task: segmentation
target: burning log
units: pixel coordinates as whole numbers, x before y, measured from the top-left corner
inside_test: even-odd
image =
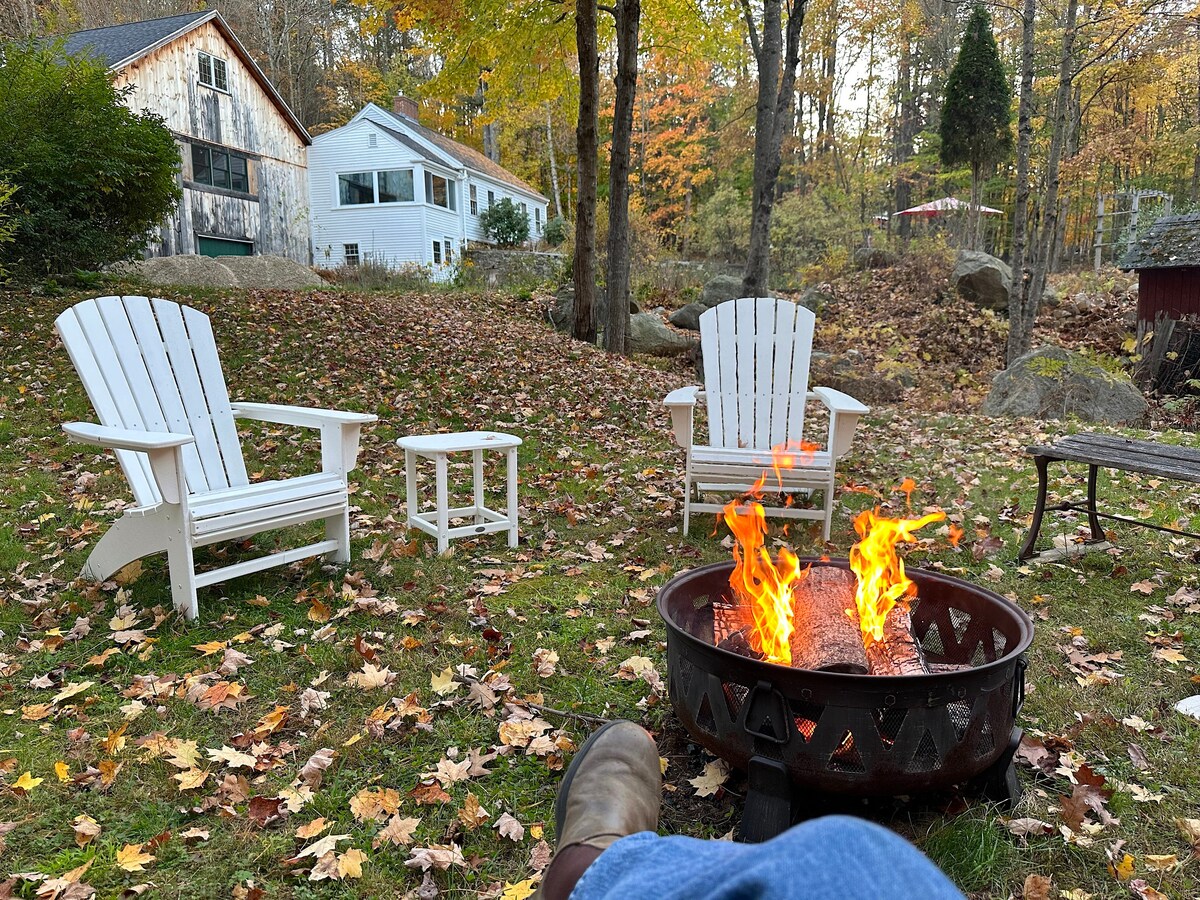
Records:
[[[871,642],[866,649],[866,656],[871,674],[892,676],[926,674],[930,671],[921,647],[913,634],[911,617],[907,605],[898,602],[886,615],[883,626],[883,639]]]
[[[724,649],[750,659],[761,660],[763,655],[753,649],[747,636],[747,628],[730,634],[715,645],[719,649]]]
[[[853,573],[835,566],[814,565],[793,588],[793,630],[790,638],[791,666],[797,668],[852,674],[867,674],[868,666],[855,598],[857,583]]]

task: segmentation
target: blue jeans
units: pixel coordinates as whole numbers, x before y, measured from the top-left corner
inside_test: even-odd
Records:
[[[760,844],[743,844],[678,836],[662,837],[647,831],[619,839],[589,866],[571,894],[571,900],[701,900],[901,900],[964,900],[963,895],[930,860],[908,842],[879,825],[847,816],[831,816],[799,824],[773,839]]]

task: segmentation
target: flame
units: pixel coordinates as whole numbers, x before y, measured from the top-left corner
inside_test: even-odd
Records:
[[[898,543],[915,541],[914,532],[927,525],[945,519],[945,512],[937,511],[916,519],[890,519],[879,515],[877,510],[865,510],[854,519],[854,526],[861,539],[850,551],[850,567],[858,579],[856,599],[864,641],[867,646],[884,639],[883,625],[888,612],[899,602],[908,602],[916,593],[916,585],[905,575],[903,561],[895,551]]]
[[[748,610],[751,623],[748,636],[752,648],[771,662],[789,665],[791,660],[790,639],[793,628],[793,587],[805,574],[796,555],[786,547],[780,550],[777,561],[773,561],[766,547],[767,525],[763,506],[759,501],[769,472],[764,470],[745,498],[734,500],[725,506],[722,515],[736,541],[733,551],[735,566],[729,583],[741,606]],[[783,471],[811,459],[819,445],[806,441],[789,441],[772,448],[772,465],[779,487],[784,485]]]

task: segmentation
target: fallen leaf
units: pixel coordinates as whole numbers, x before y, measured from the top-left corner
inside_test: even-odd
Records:
[[[1052,888],[1052,881],[1050,877],[1031,873],[1025,878],[1022,891],[1022,900],[1050,900],[1050,892]]]
[[[451,667],[447,666],[442,672],[431,675],[431,689],[440,696],[446,696],[457,691],[461,683],[456,681]]]
[[[420,819],[408,817],[403,818],[397,815],[391,818],[386,825],[376,836],[373,842],[373,848],[377,848],[385,843],[396,846],[410,844],[415,830],[420,823]]]
[[[96,820],[85,814],[81,814],[73,820],[73,829],[77,846],[84,847],[100,834],[102,829]]]
[[[28,794],[45,780],[42,778],[34,778],[29,771],[25,771],[13,784],[12,789]]]
[[[555,651],[543,648],[537,648],[533,654],[533,661],[535,673],[540,677],[545,678],[551,677],[555,674],[556,666],[559,660],[559,655]]]
[[[323,817],[319,817],[310,822],[297,827],[295,834],[299,839],[304,840],[310,839],[328,827],[330,823]]]
[[[534,879],[527,879],[517,883],[506,883],[500,896],[500,900],[526,900],[533,895],[535,888],[535,884]]]
[[[459,847],[453,844],[444,845],[440,844],[434,844],[428,847],[411,848],[409,857],[403,865],[410,868],[419,868],[425,871],[430,869],[445,870],[452,865],[463,866],[467,865]]]
[[[480,804],[478,797],[469,791],[458,813],[458,820],[469,830],[474,830],[490,818],[490,814]]]
[[[728,778],[730,771],[729,765],[723,760],[715,760],[706,764],[702,774],[688,781],[696,790],[696,796],[701,797],[713,796],[724,784]]]
[[[116,853],[116,863],[118,867],[127,872],[137,872],[144,871],[145,865],[154,861],[154,856],[144,851],[142,843],[126,845]]]
[[[524,839],[524,827],[512,816],[506,812],[499,816],[493,826],[497,831],[499,835],[512,841],[519,842]]]

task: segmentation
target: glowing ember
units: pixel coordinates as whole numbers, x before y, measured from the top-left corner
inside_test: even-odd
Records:
[[[945,519],[945,512],[938,511],[916,519],[891,519],[880,516],[874,511],[867,510],[855,517],[854,526],[861,540],[852,547],[850,554],[850,567],[858,579],[856,602],[866,647],[884,639],[884,623],[888,613],[898,602],[909,603],[916,593],[916,585],[905,575],[903,561],[895,551],[898,543],[915,541],[914,532],[927,525]]]

